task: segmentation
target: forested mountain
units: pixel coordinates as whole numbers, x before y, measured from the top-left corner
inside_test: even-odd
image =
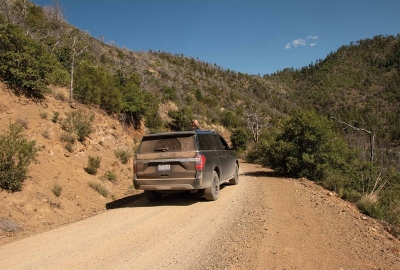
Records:
[[[290,99],[299,101],[302,108],[313,108],[325,115],[332,117],[338,121],[345,122],[341,124],[348,139],[356,146],[369,148],[370,132],[375,135],[375,147],[377,151],[375,155],[378,160],[395,165],[400,161],[394,150],[400,146],[400,35],[394,36],[384,36],[380,35],[370,39],[360,40],[341,47],[335,52],[331,52],[325,59],[320,59],[300,69],[284,69],[273,74],[264,76],[264,79],[286,84],[290,92]]]

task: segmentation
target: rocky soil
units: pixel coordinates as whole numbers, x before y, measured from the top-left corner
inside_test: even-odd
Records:
[[[130,133],[122,127],[118,120],[106,115],[100,110],[77,105],[75,109],[71,108],[67,100],[68,93],[66,89],[53,89],[53,95],[48,95],[42,102],[35,102],[22,96],[17,97],[0,82],[0,133],[4,133],[10,123],[19,122],[23,124],[25,128],[22,134],[29,140],[35,140],[40,149],[37,154],[36,161],[31,164],[21,192],[10,193],[5,191],[0,191],[0,244],[12,241],[94,215],[104,210],[106,203],[137,193],[132,187],[132,157],[125,165],[115,156],[115,149],[123,150],[132,154],[134,149],[139,143],[141,134]],[[81,109],[96,115],[93,122],[94,132],[82,143],[76,142],[71,152],[66,147],[66,143],[60,139],[63,133],[61,123],[67,112]],[[84,169],[88,164],[88,156],[101,157],[100,167],[96,175],[89,175]],[[90,187],[88,183],[95,183],[103,186],[108,192],[106,198]],[[104,175],[110,171],[114,172],[116,180],[112,182],[105,179]],[[61,187],[61,194],[57,197],[53,190],[55,186]]]

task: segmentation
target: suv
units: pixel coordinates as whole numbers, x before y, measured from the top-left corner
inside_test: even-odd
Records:
[[[239,163],[234,151],[231,150],[225,140],[220,135],[213,131],[201,130],[189,131],[172,132],[152,134],[144,136],[135,157],[134,168],[134,176],[133,183],[135,188],[143,190],[147,199],[151,201],[159,199],[163,193],[167,193],[173,191],[188,191],[202,195],[208,200],[213,201],[218,199],[220,187],[221,183],[229,183],[235,185],[239,183]]]

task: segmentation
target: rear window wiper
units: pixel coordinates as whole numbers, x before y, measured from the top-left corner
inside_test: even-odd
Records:
[[[157,148],[153,150],[159,152],[164,152],[168,151],[168,147],[160,147],[162,148]]]

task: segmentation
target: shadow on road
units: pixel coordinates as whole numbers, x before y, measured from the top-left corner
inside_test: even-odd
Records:
[[[205,202],[206,203],[211,203],[205,200],[205,198],[196,193],[184,192],[175,192],[173,193],[168,193],[162,195],[161,199],[151,202],[146,199],[144,193],[137,194],[129,196],[110,202],[105,205],[107,210],[113,209],[133,207],[146,207],[169,206],[188,206],[197,203]],[[220,187],[220,191],[221,191],[230,184],[222,184]],[[220,196],[224,196],[221,193]]]
[[[145,198],[144,193],[137,194],[119,199],[106,204],[106,209],[126,208],[131,207],[146,207],[169,206],[188,206],[199,202],[203,202],[206,200],[203,198],[199,198],[196,194],[192,194],[188,192],[180,192],[176,193],[172,193],[164,194],[159,200],[150,202]]]
[[[261,177],[270,177],[279,178],[283,176],[274,171],[254,171],[252,172],[247,172],[240,175],[242,175],[246,176]]]
[[[137,194],[125,197],[108,203],[106,203],[106,209],[112,209],[128,207],[127,205],[138,201],[144,198],[145,198],[144,193],[139,193],[141,194]]]

